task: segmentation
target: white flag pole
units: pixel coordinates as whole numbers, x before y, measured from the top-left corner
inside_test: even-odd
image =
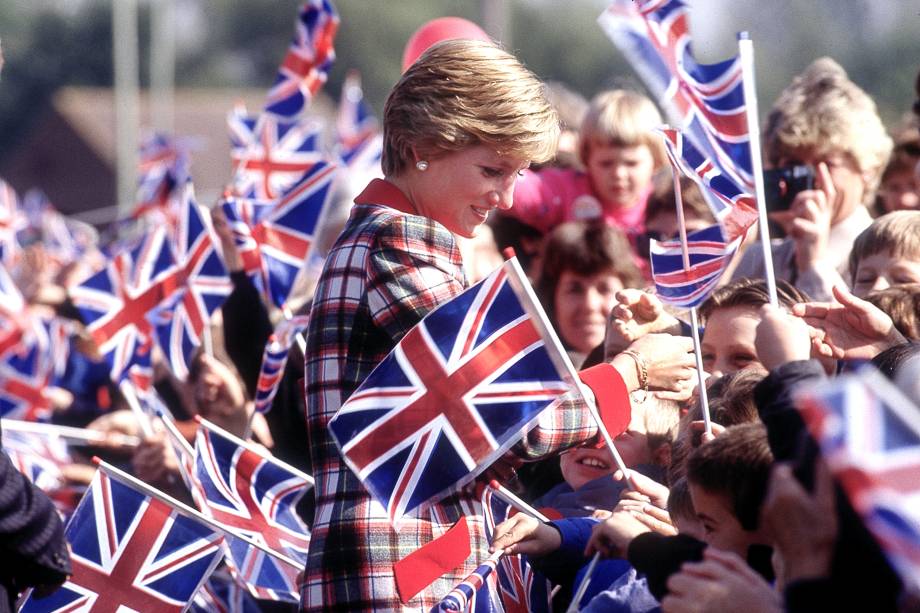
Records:
[[[55,436],[65,440],[70,444],[92,444],[109,442],[126,447],[137,447],[140,441],[139,437],[117,433],[106,433],[101,431],[46,423],[9,419],[3,418],[0,422],[0,428],[5,431],[15,431],[47,436]]]
[[[97,458],[93,458],[98,468],[114,479],[164,503],[187,517],[194,519],[226,535],[240,540],[268,554],[300,571],[304,566],[290,557],[261,544],[247,536],[229,529],[218,522],[125,472]]]
[[[610,451],[618,468],[622,471],[625,481],[630,489],[635,489],[630,472],[614,444],[611,436],[599,415],[593,393],[580,381],[575,368],[558,338],[516,257],[512,257],[505,262],[509,266],[508,279],[519,296],[523,294],[527,299],[522,301],[527,311],[545,342],[553,346],[555,350],[549,352],[551,358],[558,368],[567,374],[570,383],[580,394],[595,422],[599,433]]]
[[[551,520],[534,507],[503,486],[496,480],[490,480],[489,486],[493,489],[495,494],[513,506],[539,520],[543,522],[548,522]]]
[[[712,431],[708,399],[708,394],[703,373],[702,353],[699,335],[698,307],[694,306],[690,308],[691,320],[691,332],[694,345],[694,353],[698,382],[699,397],[706,433],[710,435]],[[689,271],[690,265],[687,236],[682,199],[682,192],[680,184],[680,170],[677,165],[672,165],[673,187],[682,253],[682,260],[684,271]]]
[[[592,575],[600,558],[600,552],[596,552],[592,558],[585,572],[584,576],[575,593],[566,612],[567,613],[578,613],[580,602],[584,596],[590,583]]]
[[[766,281],[771,305],[777,308],[778,302],[767,213],[764,192],[763,170],[759,126],[759,122],[752,42],[747,32],[740,32],[739,37],[739,55],[742,71],[742,82],[744,95],[754,182],[759,221],[760,237],[763,254]]]

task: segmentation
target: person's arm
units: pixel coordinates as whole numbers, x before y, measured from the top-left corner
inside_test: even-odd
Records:
[[[6,454],[0,451],[0,555],[2,571],[5,575],[0,578],[1,582],[21,591],[27,587],[40,586],[48,588],[62,584],[71,572],[70,559],[61,521],[51,501],[16,469]]]
[[[241,270],[230,274],[234,289],[221,307],[223,318],[224,342],[227,353],[240,375],[251,399],[255,395],[264,348],[273,330],[268,312],[258,291],[246,273]]]

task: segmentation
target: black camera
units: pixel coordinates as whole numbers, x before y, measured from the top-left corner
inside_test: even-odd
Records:
[[[796,196],[801,191],[813,189],[815,175],[813,167],[805,165],[788,166],[764,171],[764,193],[767,211],[771,212],[788,210]]]

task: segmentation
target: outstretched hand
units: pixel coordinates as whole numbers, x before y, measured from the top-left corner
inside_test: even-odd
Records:
[[[824,332],[823,343],[827,345],[837,359],[855,360],[860,359],[868,360],[887,348],[907,341],[895,327],[890,317],[874,305],[853,295],[846,288],[834,287],[833,291],[836,302],[815,302],[793,305],[793,314],[803,318],[807,324]]]
[[[509,554],[525,554],[539,557],[553,552],[558,549],[561,544],[561,535],[555,528],[524,513],[518,513],[495,527],[493,541],[489,552],[494,552],[500,549]]]
[[[661,302],[656,296],[648,292],[636,289],[622,289],[616,295],[617,304],[611,310],[607,333],[605,339],[605,358],[609,359],[627,348],[632,343],[646,334],[655,333],[663,333],[678,334],[680,329],[679,321],[665,311]]]

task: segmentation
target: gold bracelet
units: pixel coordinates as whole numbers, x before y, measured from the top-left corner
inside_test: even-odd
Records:
[[[643,356],[636,351],[628,349],[622,352],[622,353],[632,358],[636,365],[639,381],[639,385],[642,389],[642,390],[646,396],[649,390],[648,381],[648,371],[647,364]]]

